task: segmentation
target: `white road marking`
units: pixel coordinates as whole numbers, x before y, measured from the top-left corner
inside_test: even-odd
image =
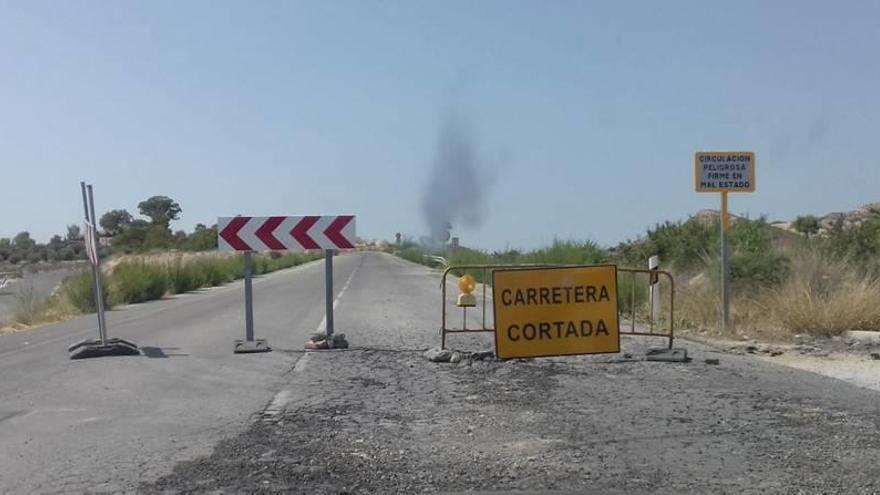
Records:
[[[264,416],[275,416],[284,410],[285,406],[289,403],[292,398],[292,392],[288,390],[280,390],[274,397],[270,404],[266,408],[263,413]],[[307,357],[306,355],[299,361],[301,361]]]
[[[264,416],[273,416],[277,415],[283,411],[288,403],[293,399],[293,393],[289,390],[281,390],[276,394],[271,402],[266,408],[263,413]],[[340,300],[352,281],[360,265],[358,264],[354,269],[333,302],[333,309],[335,310]],[[311,354],[307,352],[297,361],[293,369],[295,373],[303,371],[306,368]],[[320,333],[326,331],[326,314],[321,321],[317,328],[316,333]]]
[[[293,371],[296,372],[300,372],[304,370],[310,356],[310,353],[305,353],[297,362],[294,367]]]
[[[359,263],[354,269],[345,283],[343,287],[335,299],[333,303],[333,308],[335,312],[335,310],[341,298],[352,281],[360,266]],[[326,315],[325,315],[317,328],[316,333],[320,333],[326,331]]]

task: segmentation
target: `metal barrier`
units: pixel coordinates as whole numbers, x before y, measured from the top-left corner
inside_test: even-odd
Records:
[[[490,272],[495,269],[514,269],[566,267],[576,265],[554,264],[523,264],[515,265],[493,264],[476,264],[468,265],[449,266],[445,268],[441,281],[442,315],[440,332],[441,336],[441,348],[446,349],[447,334],[466,333],[495,333],[495,329],[487,326],[486,318],[487,314],[487,290]],[[672,349],[674,334],[674,279],[670,273],[660,270],[625,268],[618,267],[618,304],[622,296],[620,285],[620,274],[630,274],[631,279],[629,326],[629,331],[620,330],[620,335],[632,335],[668,338],[668,348]],[[467,329],[467,307],[463,307],[463,324],[461,329],[447,328],[447,277],[453,270],[462,271],[481,271],[482,289],[482,318],[480,328]],[[655,301],[650,297],[650,307],[648,313],[648,332],[637,331],[636,326],[637,317],[636,290],[636,275],[645,275],[648,279],[648,283],[644,286],[649,287],[654,283],[658,283],[661,276],[669,281],[668,329],[655,330],[656,323],[653,318]]]
[[[441,256],[429,255],[423,255],[423,259],[424,259],[443,266],[444,268],[448,266],[448,262],[445,258]]]

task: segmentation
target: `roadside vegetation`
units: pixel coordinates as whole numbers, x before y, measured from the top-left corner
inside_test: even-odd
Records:
[[[839,220],[823,224],[814,216],[799,217],[788,230],[774,227],[764,219],[735,218],[729,230],[732,328],[737,334],[778,338],[803,333],[821,336],[834,336],[848,330],[880,331],[880,211],[873,211],[856,221]],[[434,265],[424,254],[445,256],[451,265],[474,264],[587,264],[614,263],[621,267],[646,268],[649,256],[659,255],[663,269],[675,276],[676,326],[704,333],[719,333],[720,299],[719,223],[717,217],[656,224],[638,238],[612,247],[603,247],[591,242],[555,241],[548,247],[530,251],[512,250],[489,252],[461,248],[434,252],[414,243],[406,243],[397,250],[398,255],[413,262]],[[621,313],[627,315],[635,307],[638,319],[648,315],[647,279],[620,276],[618,285]],[[483,274],[474,272],[474,276],[480,279]]]
[[[171,254],[165,255],[127,257],[116,263],[106,266],[102,276],[105,305],[109,310],[114,306],[157,300],[169,295],[184,293],[202,288],[222,285],[243,277],[243,258],[239,255],[225,255],[216,253],[192,254]],[[61,285],[60,289],[47,299],[39,298],[25,287],[18,291],[13,326],[26,327],[61,320],[96,311],[91,271],[81,271],[68,276]],[[320,258],[320,253],[287,254],[269,253],[256,255],[253,259],[254,275],[260,275],[295,266]]]
[[[191,233],[170,229],[171,222],[180,219],[182,209],[177,202],[167,196],[153,196],[139,203],[138,210],[143,218],[137,218],[124,209],[109,210],[99,218],[100,229],[104,300],[107,307],[155,300],[166,296],[224,284],[243,277],[243,256],[217,253],[217,227],[197,224]],[[25,276],[18,282],[11,325],[16,328],[24,328],[61,320],[96,311],[91,273],[86,269],[67,276],[58,289],[49,298],[36,292]],[[37,243],[28,232],[21,232],[12,239],[0,238],[0,271],[23,277],[28,270],[49,269],[64,261],[79,261],[78,265],[63,265],[69,270],[72,266],[87,267],[83,230],[77,225],[69,225],[65,236],[55,235],[45,244]],[[315,253],[297,254],[270,253],[253,256],[253,274],[259,275],[295,266],[321,257]]]
[[[180,230],[173,231],[170,225],[172,221],[179,220],[182,210],[177,202],[165,196],[154,196],[138,203],[138,209],[143,218],[136,218],[125,209],[112,209],[103,214],[99,221],[100,252],[103,258],[126,254],[140,254],[172,250],[192,252],[213,250],[217,248],[217,225],[197,224],[191,233]],[[53,235],[47,243],[38,243],[28,231],[23,231],[10,238],[0,238],[0,271],[15,272],[25,267],[32,268],[44,265],[48,267],[57,262],[87,260],[82,226],[74,224],[68,226],[64,235]]]

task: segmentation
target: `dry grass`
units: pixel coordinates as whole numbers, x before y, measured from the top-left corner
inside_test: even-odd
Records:
[[[16,331],[51,322],[67,319],[80,313],[63,294],[58,294],[45,298],[38,295],[31,280],[25,279],[19,286],[15,295],[16,303],[14,309],[14,321],[5,331]]]
[[[767,300],[771,315],[781,327],[793,333],[804,333],[827,336],[838,335],[847,330],[859,330],[880,331],[880,279],[849,261],[824,257],[817,252],[812,251],[799,254],[794,260],[792,274],[781,287],[767,291]]]
[[[819,336],[834,336],[849,330],[880,331],[880,280],[853,262],[827,256],[819,251],[799,251],[791,254],[791,274],[777,287],[766,287],[735,292],[731,300],[731,333],[741,333],[773,339],[800,333],[806,333]],[[719,334],[720,308],[719,288],[706,275],[700,275],[687,281],[682,280],[676,295],[677,317],[684,325]]]
[[[686,327],[694,327],[716,333],[720,332],[721,309],[719,288],[705,276],[698,276],[688,282],[682,282],[679,286],[676,293],[676,318],[680,324]],[[761,303],[760,298],[755,298],[748,294],[732,294],[730,309],[731,330],[747,331],[752,334],[756,333],[757,329],[766,327],[769,320],[766,305]]]

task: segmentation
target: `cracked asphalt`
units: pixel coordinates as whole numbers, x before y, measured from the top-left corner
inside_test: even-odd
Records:
[[[338,328],[349,333],[354,349],[312,353],[285,377],[281,398],[254,416],[250,428],[219,443],[212,454],[178,464],[170,474],[138,487],[142,492],[281,493],[415,493],[420,492],[549,493],[880,493],[880,394],[822,376],[773,365],[750,356],[728,355],[692,342],[679,341],[693,359],[688,364],[643,361],[646,349],[663,341],[624,337],[624,349],[633,359],[614,355],[507,361],[465,359],[459,364],[428,362],[419,350],[436,345],[440,302],[436,275],[424,268],[382,255],[368,254],[339,307]],[[470,351],[492,348],[487,338],[452,336],[449,345]],[[720,365],[705,364],[707,357],[720,359]]]

